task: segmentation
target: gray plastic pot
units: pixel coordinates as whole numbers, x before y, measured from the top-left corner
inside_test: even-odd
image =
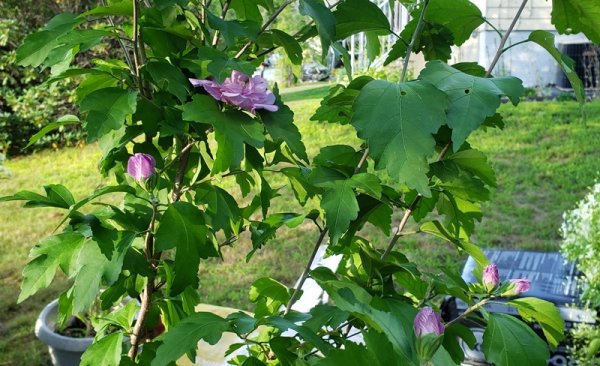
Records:
[[[79,366],[82,353],[93,343],[93,338],[77,338],[67,337],[59,334],[54,331],[55,327],[58,307],[58,300],[54,300],[45,307],[40,314],[36,322],[35,329],[36,336],[44,343],[48,345],[49,351],[53,364],[57,366]]]

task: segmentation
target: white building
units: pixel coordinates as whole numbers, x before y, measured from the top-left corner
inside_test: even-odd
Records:
[[[527,87],[555,84],[565,87],[562,74],[555,60],[540,46],[530,41],[510,49],[502,55],[494,70],[494,75],[499,76],[509,74],[520,78]],[[565,45],[582,45],[577,52],[581,54],[585,43],[589,45],[589,40],[581,34],[575,35],[558,35],[551,23],[552,2],[546,0],[529,0],[507,42],[506,47],[526,39],[533,30],[543,30],[551,32],[556,36],[556,46],[568,52]],[[451,63],[475,61],[485,67],[489,66],[497,50],[501,37],[490,25],[484,23],[475,31],[470,39],[459,47],[454,47]],[[481,9],[482,13],[499,31],[504,32],[508,29],[521,4],[519,0],[470,0]],[[363,33],[347,39],[347,47],[351,55],[353,70],[360,72],[370,66],[366,56],[366,40]],[[396,2],[394,12],[390,11],[388,0],[373,0],[389,18],[393,31],[399,34],[409,20],[408,12]],[[425,64],[421,55],[412,55],[415,76]],[[381,37],[383,52],[388,51],[396,40],[395,36]],[[379,67],[385,58],[385,54],[381,60],[376,60],[371,67]],[[574,56],[580,68],[581,61],[577,59],[580,55],[575,54]]]

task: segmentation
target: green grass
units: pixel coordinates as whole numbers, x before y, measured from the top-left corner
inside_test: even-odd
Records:
[[[516,109],[507,105],[502,107],[507,126],[504,131],[477,132],[471,143],[487,154],[498,175],[498,186],[492,194],[492,200],[483,206],[485,218],[476,230],[475,241],[483,246],[545,250],[556,250],[560,241],[558,233],[562,212],[572,207],[599,176],[600,158],[597,147],[600,140],[600,101],[587,106],[589,117],[585,125],[578,116],[578,107],[573,103],[525,103]],[[21,271],[31,246],[44,236],[50,234],[59,220],[60,213],[51,209],[22,209],[17,202],[2,203],[0,214],[0,295],[0,365],[41,365],[49,363],[45,347],[33,336],[33,325],[40,309],[67,286],[67,281],[59,275],[52,287],[16,306]],[[248,308],[247,291],[251,282],[262,276],[271,276],[291,285],[299,277],[317,235],[315,228],[307,224],[298,229],[281,231],[276,239],[259,251],[247,265],[244,258],[251,247],[247,236],[243,236],[233,247],[224,249],[224,262],[211,261],[201,264],[201,294],[204,302]],[[39,191],[44,183],[62,183],[71,189],[78,199],[107,182],[95,171],[99,155],[96,145],[55,151],[48,151],[9,161],[5,164],[14,174],[9,180],[0,180],[0,197],[23,189]],[[307,121],[329,87],[321,86],[286,90],[283,97],[294,111],[310,155],[314,156],[322,146],[334,143],[356,144],[357,140],[351,127],[316,123]],[[437,264],[458,267],[464,259],[451,247],[427,237],[418,236],[403,241],[397,246],[425,269]],[[290,193],[283,180],[278,180],[283,196],[273,204],[271,212],[295,210],[290,204]],[[388,241],[381,234],[368,227],[364,234],[380,245]],[[224,185],[231,186],[225,179]]]

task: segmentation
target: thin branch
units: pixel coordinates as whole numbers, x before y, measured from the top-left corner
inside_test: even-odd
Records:
[[[172,201],[175,202],[179,200],[182,194],[182,184],[189,158],[189,153],[190,155],[191,148],[185,150],[184,146],[180,154],[178,170],[176,176],[174,186],[171,197]],[[189,142],[186,146],[189,146]]]
[[[287,0],[271,15],[263,25],[259,31],[257,35],[258,36],[265,32],[269,26],[273,23],[282,11],[289,5],[295,1],[293,0]],[[238,58],[246,52],[248,48],[252,45],[252,41],[248,41],[237,53],[234,58]]]
[[[520,7],[517,12],[510,25],[500,42],[498,49],[495,56],[490,65],[486,73],[486,77],[490,75],[495,66],[503,52],[504,47],[508,39],[518,20],[528,0],[523,0]]]
[[[477,310],[486,304],[490,299],[483,299],[477,303],[467,309],[460,315],[456,318],[446,324],[446,328],[451,326],[453,324],[467,317],[468,315]]]
[[[226,0],[223,6],[222,11],[221,17],[224,21],[230,6],[232,0]],[[218,43],[220,34],[219,30],[216,30],[213,37],[212,44],[211,42],[212,47],[215,47]]]
[[[328,228],[324,228],[326,229],[322,230],[315,244],[315,246],[312,252],[307,265],[304,270],[298,283],[289,301],[286,306],[284,313],[284,315],[290,311],[292,306],[297,299],[302,288],[309,274],[312,265],[318,251],[328,232]]]
[[[192,148],[195,144],[196,140],[193,140],[187,144],[180,152],[176,157],[165,165],[157,174],[157,175],[161,175],[163,173],[172,165],[178,160],[182,157],[182,155]]]
[[[408,65],[412,51],[417,40],[420,36],[424,25],[424,15],[428,4],[428,0],[424,0],[422,9],[419,18],[417,25],[410,43],[407,48],[406,52],[406,56],[404,60],[400,83],[405,81]]]
[[[140,57],[138,51],[138,46],[139,38],[138,40],[139,23],[138,25],[139,19],[139,9],[138,5],[137,0],[132,0],[133,4],[133,38],[132,38],[134,50],[133,49],[134,72],[135,76],[138,78],[138,82],[141,90],[143,86],[139,83],[139,79]]]
[[[128,357],[134,360],[138,352],[141,341],[140,336],[143,327],[149,310],[155,288],[155,269],[152,265],[152,270],[147,279],[147,283],[141,296],[141,302],[139,314],[132,331],[130,338],[131,346],[128,352]],[[156,203],[153,201],[153,211],[152,216],[145,239],[145,249],[147,260],[152,264],[154,257],[154,229],[157,211]]]
[[[422,198],[422,194],[418,194],[404,213],[404,214],[397,228],[393,237],[381,257],[381,260],[384,260],[391,252],[393,248],[399,239],[404,235],[402,232],[407,224],[408,220],[414,211],[418,206]],[[438,157],[437,161],[442,161],[449,150],[451,146],[451,142],[448,142],[441,151]]]

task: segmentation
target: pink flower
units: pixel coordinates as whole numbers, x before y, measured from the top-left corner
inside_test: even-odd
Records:
[[[512,279],[510,280],[510,284],[508,288],[502,295],[503,296],[516,296],[522,293],[527,292],[530,288],[530,281],[527,279],[522,279]]]
[[[495,264],[491,264],[487,266],[484,269],[482,277],[482,281],[485,287],[488,291],[491,291],[498,285],[499,281],[499,275],[497,267]]]
[[[266,80],[258,76],[249,77],[243,73],[233,69],[231,76],[221,84],[211,80],[189,79],[193,86],[197,87],[201,86],[215,99],[240,108],[255,114],[256,109],[264,109],[273,112],[278,111],[278,106],[274,104],[276,100],[275,96],[268,88]]]
[[[155,168],[156,164],[155,160],[152,155],[141,153],[137,153],[128,159],[127,171],[129,175],[133,177],[136,181],[140,181],[152,177],[155,173]]]
[[[425,307],[418,312],[414,320],[414,330],[417,337],[421,337],[425,336],[429,334],[435,334],[437,337],[444,333],[445,327],[441,321],[440,315],[434,311],[431,307]]]

